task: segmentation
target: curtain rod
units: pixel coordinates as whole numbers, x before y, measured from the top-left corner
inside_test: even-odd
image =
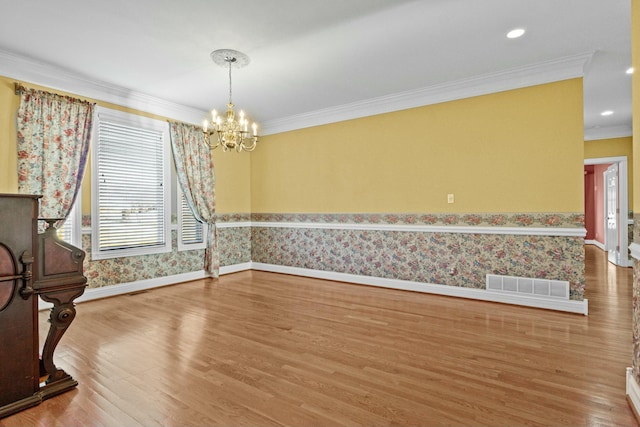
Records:
[[[75,102],[88,103],[86,104],[96,105],[96,102],[92,102],[85,99],[75,97],[66,95],[61,95],[54,92],[50,92],[45,90],[38,90],[38,92],[49,94],[67,99]],[[29,90],[19,82],[14,82],[15,95],[20,95],[25,92]]]
[[[27,89],[21,84],[17,82],[15,82],[14,85],[15,90],[15,94],[18,95],[23,94],[21,93]]]

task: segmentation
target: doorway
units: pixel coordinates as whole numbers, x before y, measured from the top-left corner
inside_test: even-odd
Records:
[[[607,252],[609,261],[618,266],[628,267],[632,265],[629,255],[628,221],[628,189],[627,156],[589,159],[584,160],[585,170],[585,227],[587,227],[587,236],[585,243],[594,244]],[[589,200],[590,191],[595,195],[593,200]]]

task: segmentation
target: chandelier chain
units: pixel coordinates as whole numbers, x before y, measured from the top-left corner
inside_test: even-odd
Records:
[[[229,84],[229,104],[232,104],[232,80],[231,65],[233,61],[233,58],[230,58],[227,60],[228,64]]]

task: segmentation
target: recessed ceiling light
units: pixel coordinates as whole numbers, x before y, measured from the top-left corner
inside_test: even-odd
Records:
[[[626,74],[633,74],[634,72],[634,67],[630,67],[626,70]]]
[[[602,116],[609,116],[613,114],[614,112],[610,110],[606,110],[601,113]]]
[[[525,30],[521,28],[517,28],[512,30],[507,33],[507,38],[513,39],[516,38],[521,37],[525,32]]]

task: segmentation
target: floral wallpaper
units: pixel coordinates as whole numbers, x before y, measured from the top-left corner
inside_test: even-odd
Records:
[[[240,222],[247,222],[251,221],[251,215],[248,213],[230,213],[228,214],[218,214],[216,219],[218,223]]]
[[[220,266],[226,266],[251,262],[251,227],[232,227],[230,228],[218,228],[218,237],[219,241],[218,245],[220,254]]]
[[[408,224],[423,225],[580,228],[585,227],[582,214],[378,214],[224,214],[218,216],[218,224],[226,223],[231,226],[218,228],[221,267],[250,261],[295,267],[428,283],[484,289],[486,273],[545,278],[570,281],[570,299],[581,300],[584,294],[584,258],[583,239],[579,237],[437,232],[299,228],[300,223],[357,224]],[[177,251],[177,238],[175,230],[172,235],[174,249],[171,253],[92,261],[90,255],[90,235],[84,235],[83,245],[86,252],[85,273],[89,279],[89,288],[98,287],[194,271],[203,270],[203,250]],[[295,222],[297,227],[259,227],[259,222]],[[253,226],[235,226],[231,224],[253,221]],[[90,225],[90,218],[83,218],[83,225]]]
[[[177,251],[177,232],[172,230],[172,252],[157,254],[97,260],[91,260],[91,234],[83,235],[83,249],[86,253],[84,264],[84,274],[88,280],[88,288],[95,288],[125,283],[183,273],[202,270],[204,266],[204,250],[190,251]]]
[[[173,229],[171,233],[172,243],[172,251],[167,253],[98,260],[91,260],[91,234],[84,234],[82,242],[83,249],[86,253],[84,264],[84,273],[88,280],[88,288],[95,288],[184,273],[204,270],[204,249],[200,250],[177,251],[177,231]],[[221,266],[251,262],[251,234],[250,227],[231,227],[229,228],[218,228],[219,249]],[[221,216],[228,222],[249,221],[249,214],[232,214]],[[83,227],[90,227],[91,219],[89,215],[83,215]]]
[[[570,299],[582,300],[584,295],[584,239],[579,237],[540,236],[462,233],[436,233],[387,231],[252,227],[252,261],[257,262],[319,270],[445,285],[484,289],[486,273],[570,281]]]

